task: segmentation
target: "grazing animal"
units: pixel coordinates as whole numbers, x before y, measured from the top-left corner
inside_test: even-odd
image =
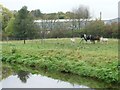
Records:
[[[94,43],[96,42],[94,41],[100,41],[100,37],[98,36],[88,35],[84,34],[80,36],[82,37],[80,38],[84,38],[80,41],[85,40],[87,42],[89,40]]]
[[[101,37],[100,40],[102,42],[108,42],[108,38],[105,38]]]
[[[75,43],[75,38],[71,38],[71,40],[70,38],[71,42]]]

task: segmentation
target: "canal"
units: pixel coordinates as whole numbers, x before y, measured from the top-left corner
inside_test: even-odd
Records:
[[[117,85],[114,84],[114,85],[102,82],[103,81],[99,81],[91,78],[85,77],[81,77],[77,75],[75,75],[68,73],[60,73],[52,71],[50,71],[43,69],[37,69],[33,68],[20,65],[5,63],[3,63],[2,66],[2,79],[0,83],[2,83],[2,88],[97,88],[95,89],[100,88],[117,88]]]

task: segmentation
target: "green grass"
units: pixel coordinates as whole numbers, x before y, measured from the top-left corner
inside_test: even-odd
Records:
[[[41,40],[29,40],[25,43],[27,44],[23,44],[23,41],[16,41],[2,42],[3,55],[2,60],[2,61],[7,62],[20,64],[24,64],[24,65],[33,67],[37,68],[41,68],[48,69],[48,70],[62,72],[67,73],[71,73],[83,76],[95,78],[110,83],[117,83],[119,82],[118,77],[118,40],[116,39],[109,39],[108,43],[101,43],[99,42],[95,44],[85,43],[80,43],[80,39],[76,38],[76,42],[74,43],[71,42],[69,38],[64,38],[60,39],[45,39],[45,40],[41,42]]]
[[[118,85],[114,83],[114,84],[102,82],[102,81],[95,80],[91,78],[87,77],[81,77],[78,75],[76,75],[68,73],[63,73],[51,71],[49,71],[42,69],[38,68],[40,69],[34,69],[34,68],[22,65],[7,63],[2,63],[2,69],[3,67],[2,75],[2,79],[8,78],[10,76],[14,74],[16,75],[20,73],[22,71],[27,72],[28,75],[26,76],[30,75],[30,77],[32,73],[32,75],[37,74],[37,75],[39,74],[43,76],[51,77],[51,78],[60,80],[61,82],[61,80],[67,82],[71,83],[72,84],[76,84],[83,85],[87,86],[91,88],[96,88],[96,90],[97,90],[98,87],[98,90],[101,88],[112,88],[116,90],[120,90],[116,88],[120,88],[120,86],[118,86]]]

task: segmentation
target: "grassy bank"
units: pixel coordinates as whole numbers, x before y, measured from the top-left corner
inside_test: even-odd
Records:
[[[19,64],[21,64],[32,67],[38,68],[42,68],[53,71],[57,71],[65,73],[71,73],[83,76],[95,78],[110,83],[115,83],[119,82],[118,77],[118,41],[114,39],[110,39],[108,43],[98,43],[94,44],[86,43],[78,43],[81,41],[78,39],[77,38],[75,43],[71,43],[70,40],[70,39],[65,38],[67,39],[47,39],[41,42],[40,40],[28,41],[27,42],[24,46],[23,41],[15,41],[3,42],[2,45],[3,46],[2,48],[3,52],[2,61],[7,62]]]
[[[3,63],[2,66],[3,70],[2,74],[2,78],[3,80],[11,76],[12,75],[18,75],[19,77],[21,81],[24,80],[25,79],[21,79],[20,77],[23,77],[23,75],[19,74],[23,72],[27,74],[24,75],[24,77],[26,80],[24,81],[27,81],[28,78],[25,78],[26,77],[27,77],[31,78],[31,74],[33,75],[37,74],[38,75],[46,76],[53,79],[63,81],[68,82],[74,85],[75,84],[87,86],[91,88],[95,88],[95,90],[97,90],[98,87],[98,90],[101,88],[111,88],[116,90],[120,90],[116,88],[118,88],[118,85],[116,84],[109,84],[108,82],[108,84],[104,82],[96,80],[93,79],[88,77],[89,78],[83,77],[81,77],[78,75],[67,73],[63,73],[52,71],[48,71],[40,68],[38,69],[37,70],[31,67],[15,64]],[[119,87],[120,89],[120,86]]]

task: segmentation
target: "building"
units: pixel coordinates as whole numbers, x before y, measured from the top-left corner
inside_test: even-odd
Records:
[[[120,18],[116,18],[108,20],[103,20],[105,24],[118,23],[118,22],[120,19]]]
[[[90,21],[94,21],[89,19],[90,20],[82,20],[78,21],[77,19],[57,19],[55,20],[35,20],[35,23],[37,23],[40,29],[43,30],[48,30],[46,31],[53,30],[70,30],[75,29],[73,30],[78,30],[85,27],[85,25],[89,24]],[[118,19],[120,19],[120,18],[114,18],[116,19],[105,20],[101,20],[106,24],[110,24],[115,22],[118,23]]]

